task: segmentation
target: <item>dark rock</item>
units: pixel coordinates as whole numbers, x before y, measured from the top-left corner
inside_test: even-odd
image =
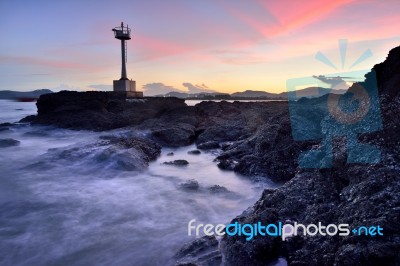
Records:
[[[279,114],[276,122],[260,125],[257,131],[250,137],[233,143],[225,148],[221,154],[217,157],[218,165],[221,169],[232,170],[236,171],[244,175],[251,176],[266,176],[275,181],[283,181],[290,180],[294,175],[297,164],[297,157],[301,150],[305,149],[308,144],[297,143],[292,139],[288,111],[284,115]]]
[[[186,166],[190,163],[188,161],[184,160],[175,160],[173,161],[165,162],[162,164],[171,165],[182,166]]]
[[[8,131],[13,124],[9,123],[1,123],[0,126],[0,131]]]
[[[188,154],[194,155],[198,155],[201,154],[201,151],[197,150],[190,150],[192,151],[188,151]]]
[[[227,170],[234,170],[236,165],[238,164],[238,162],[233,160],[227,159],[220,161],[217,165],[220,169]]]
[[[142,130],[150,130],[152,139],[164,146],[173,147],[185,146],[191,144],[195,140],[196,136],[196,131],[195,129],[198,122],[198,114],[196,108],[192,106],[188,106],[182,107],[177,106],[176,108],[167,111],[156,118],[148,119],[136,128]]]
[[[158,144],[153,142],[150,140],[144,138],[134,137],[117,137],[115,138],[111,138],[109,143],[115,146],[120,147],[124,149],[133,149],[137,151],[141,154],[142,158],[147,162],[155,160],[160,154],[161,152],[161,148]]]
[[[217,239],[213,236],[204,236],[189,243],[185,245],[179,250],[175,256],[175,258],[177,261],[175,265],[183,266],[184,265],[212,266],[217,266],[221,265],[222,261],[222,256],[218,249],[218,243]]]
[[[145,169],[148,165],[147,160],[143,160],[138,155],[137,151],[128,150],[121,152],[117,152],[113,151],[110,153],[115,153],[110,157],[115,163],[115,169],[127,171],[139,171]]]
[[[188,180],[184,182],[179,184],[180,188],[187,190],[192,190],[190,191],[197,190],[199,189],[199,185],[198,181],[194,180],[195,179],[191,179],[189,180]]]
[[[148,119],[158,116],[174,108],[186,106],[184,100],[176,98],[143,98],[136,100],[127,100],[119,98],[112,92],[86,92],[62,91],[61,92],[41,95],[37,102],[38,114],[31,123],[54,125],[59,127],[75,129],[106,130],[128,126],[137,125]]]
[[[252,223],[260,221],[264,224],[290,220],[305,224],[320,222],[325,225],[332,223],[339,224],[344,223],[350,225],[350,229],[361,225],[370,226],[378,224],[385,230],[385,235],[373,238],[363,237],[328,237],[318,235],[313,237],[298,236],[290,241],[282,242],[280,238],[264,237],[259,237],[249,242],[241,237],[223,237],[223,252],[229,264],[236,265],[237,261],[252,264],[265,264],[281,256],[286,256],[289,263],[309,265],[350,265],[356,261],[361,264],[367,264],[374,261],[373,265],[383,264],[388,265],[394,265],[398,255],[393,251],[400,247],[400,241],[391,238],[399,234],[398,229],[392,226],[400,216],[400,211],[394,206],[400,206],[400,193],[399,174],[388,169],[366,173],[363,167],[355,166],[341,170],[318,171],[304,170],[298,173],[294,179],[279,189],[266,191],[255,205],[253,211],[237,219],[241,223]],[[244,250],[252,250],[251,256],[244,252],[237,253],[239,245]],[[389,190],[396,194],[388,194]],[[375,249],[374,253],[367,252]]]
[[[212,141],[234,141],[238,139],[243,135],[247,133],[246,128],[242,126],[226,124],[222,124],[224,125],[217,125],[206,128],[199,136],[197,140],[197,143],[202,143]]]
[[[0,123],[0,127],[9,127],[13,125],[14,124],[10,123],[6,122],[7,123]]]
[[[200,149],[205,150],[216,149],[220,148],[220,146],[218,142],[214,141],[207,141],[209,142],[202,143],[197,145],[197,148]]]
[[[168,154],[167,152],[167,156],[173,156],[175,154],[173,152],[169,152]]]
[[[155,140],[159,142],[164,146],[172,147],[176,147],[188,145],[192,143],[195,137],[194,128],[182,127],[172,127],[170,128],[166,128],[155,130],[152,133],[153,136]]]
[[[8,147],[17,146],[20,144],[20,141],[13,139],[9,138],[7,139],[0,139],[0,148],[4,148]]]
[[[32,122],[36,119],[36,115],[31,115],[27,116],[19,121],[19,123],[28,123]]]
[[[208,191],[210,191],[212,193],[226,193],[230,191],[226,188],[222,186],[218,185],[214,185],[210,187],[208,187]]]

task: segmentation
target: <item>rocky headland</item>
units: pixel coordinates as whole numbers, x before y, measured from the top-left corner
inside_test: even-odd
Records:
[[[374,164],[347,164],[346,138],[337,137],[333,141],[333,164],[331,168],[321,169],[300,168],[298,161],[300,153],[320,145],[320,140],[298,141],[293,140],[291,124],[293,117],[303,123],[308,131],[318,132],[325,129],[326,117],[323,108],[327,95],[313,99],[303,99],[299,101],[313,117],[290,113],[288,101],[267,102],[203,102],[194,106],[187,106],[181,98],[147,98],[127,100],[117,98],[106,92],[64,92],[42,95],[37,102],[38,114],[21,120],[35,124],[51,125],[70,129],[103,131],[126,127],[146,133],[143,137],[128,140],[108,139],[113,145],[137,149],[142,155],[139,165],[143,165],[156,158],[160,151],[160,146],[177,147],[195,143],[201,152],[216,148],[220,151],[216,159],[221,169],[236,171],[252,178],[267,178],[283,184],[280,188],[265,190],[256,204],[232,220],[242,223],[261,223],[296,222],[306,224],[314,223],[331,224],[347,223],[353,226],[367,226],[378,225],[384,228],[384,235],[375,237],[350,235],[346,237],[306,236],[295,236],[286,241],[273,237],[257,237],[247,242],[244,236],[224,237],[219,241],[212,237],[201,238],[185,246],[176,255],[177,265],[219,265],[224,257],[225,265],[267,265],[283,256],[290,265],[398,265],[400,261],[400,177],[400,136],[398,132],[400,123],[400,46],[391,50],[386,60],[373,68],[377,80],[383,129],[378,131],[362,134],[358,137],[359,142],[377,146],[381,151],[381,161]],[[195,189],[199,186],[193,183],[182,186],[187,189]],[[351,87],[344,97],[351,97]],[[373,75],[367,74],[365,84]]]

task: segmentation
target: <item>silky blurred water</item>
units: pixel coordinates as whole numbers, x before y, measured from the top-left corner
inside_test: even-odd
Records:
[[[99,133],[84,131],[74,131],[49,127],[20,124],[0,132],[0,139],[11,138],[21,141],[19,146],[0,148],[0,265],[167,265],[175,252],[185,243],[193,239],[187,235],[187,223],[193,218],[199,223],[227,223],[254,203],[259,197],[263,187],[273,187],[272,183],[255,183],[232,172],[222,171],[214,163],[215,153],[205,153],[198,155],[187,154],[194,146],[183,147],[178,149],[162,149],[162,155],[143,172],[125,171],[114,167],[109,160],[102,161],[97,159],[106,147],[95,145],[101,136],[118,136],[143,135],[147,133],[124,129]],[[24,116],[37,112],[34,103],[20,103],[0,100],[0,122],[16,122]],[[198,180],[200,187],[198,191],[189,191],[181,189],[180,184],[190,179]],[[178,159],[185,159],[190,163],[185,168],[161,164],[163,162]],[[211,193],[207,188],[213,185],[225,186],[231,193]],[[169,152],[174,152],[174,156],[167,156]]]
[[[10,122],[17,122],[21,119],[29,115],[36,114],[36,102],[20,102],[9,100],[4,100],[0,99],[0,125],[1,123]]]

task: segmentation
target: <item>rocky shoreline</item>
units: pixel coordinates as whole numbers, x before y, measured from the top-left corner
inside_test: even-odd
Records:
[[[220,265],[223,256],[226,265],[265,265],[284,256],[290,265],[395,265],[399,263],[400,237],[399,231],[400,217],[400,134],[398,134],[400,101],[400,46],[391,50],[386,61],[374,67],[378,84],[383,130],[361,135],[359,141],[380,147],[382,154],[380,164],[346,164],[346,139],[338,138],[333,141],[333,167],[326,169],[303,169],[298,167],[298,157],[301,152],[316,146],[318,142],[299,142],[293,140],[288,102],[258,102],[254,103],[238,102],[203,102],[194,106],[187,106],[183,100],[175,98],[147,98],[124,101],[104,92],[64,92],[42,95],[37,102],[38,114],[21,120],[35,124],[43,124],[72,129],[102,131],[125,127],[146,132],[144,139],[118,140],[106,140],[128,148],[132,147],[141,152],[143,165],[156,158],[161,147],[177,147],[196,143],[198,149],[203,150],[219,148],[221,152],[216,159],[221,169],[232,170],[253,178],[265,177],[277,182],[286,182],[279,189],[265,190],[258,202],[251,208],[233,220],[242,223],[274,223],[287,221],[307,224],[320,222],[324,224],[337,223],[347,223],[353,226],[378,225],[384,228],[384,236],[370,237],[351,236],[346,237],[296,236],[287,241],[269,237],[257,237],[251,241],[246,241],[244,237],[224,237],[219,243],[212,237],[206,237],[188,244],[176,255],[177,265]],[[306,100],[311,112],[318,113],[323,97]]]

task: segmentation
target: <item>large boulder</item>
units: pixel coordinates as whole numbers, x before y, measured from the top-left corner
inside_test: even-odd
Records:
[[[116,94],[112,92],[90,92],[60,91],[62,92],[41,95],[37,102],[38,112],[37,116],[29,119],[35,124],[43,124],[54,125],[59,127],[75,129],[106,130],[140,124],[147,119],[153,118],[160,115],[169,110],[180,107],[186,106],[184,100],[176,98],[141,98],[126,100],[121,98]]]

